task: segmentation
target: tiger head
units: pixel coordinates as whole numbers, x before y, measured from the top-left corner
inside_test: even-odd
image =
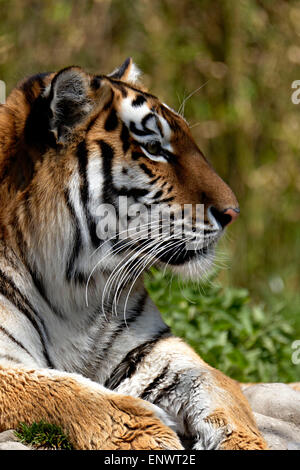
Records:
[[[27,227],[32,246],[50,243],[51,231],[56,231],[56,248],[62,240],[61,257],[67,257],[67,275],[71,280],[81,253],[86,255],[102,246],[106,256],[110,253],[108,264],[131,252],[147,259],[153,263],[167,264],[176,271],[188,271],[191,266],[201,269],[209,264],[217,241],[227,225],[237,217],[239,210],[237,201],[232,191],[216,173],[199,149],[192,136],[188,124],[182,117],[137,83],[138,71],[131,59],[127,59],[121,66],[109,75],[92,75],[77,67],[68,67],[56,73],[38,75],[26,80],[12,92],[0,114],[0,134],[2,138],[0,161],[0,175],[2,188],[0,198],[11,227]],[[99,205],[115,206],[114,222],[118,222],[119,214],[116,203],[121,196],[127,197],[129,206],[141,204],[148,209],[157,204],[173,205],[177,207],[201,205],[203,209],[201,223],[203,237],[191,249],[187,249],[187,241],[193,238],[196,221],[194,210],[189,231],[180,240],[170,233],[166,239],[145,236],[145,229],[151,225],[148,220],[140,230],[140,240],[129,241],[127,237],[120,239],[120,224],[115,236],[108,243],[99,236],[99,229],[104,223],[104,214],[99,214]],[[69,242],[70,250],[65,250]],[[66,229],[67,219],[70,223]]]

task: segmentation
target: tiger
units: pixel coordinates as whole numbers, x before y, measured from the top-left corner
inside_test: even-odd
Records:
[[[226,228],[239,214],[238,201],[229,186],[219,177],[198,147],[183,116],[161,101],[141,84],[140,71],[130,57],[110,74],[92,74],[77,66],[69,66],[57,72],[41,73],[25,79],[14,88],[0,110],[0,431],[17,428],[22,421],[28,424],[42,420],[61,427],[76,450],[141,450],[266,449],[267,445],[257,426],[249,404],[238,383],[207,363],[183,340],[172,333],[145,288],[144,277],[150,266],[165,267],[182,276],[202,276],[212,264],[216,244]],[[121,237],[121,230],[106,239],[102,232],[105,216],[99,216],[99,207],[116,207],[120,197],[126,198],[129,209],[138,204],[150,207],[161,204],[182,206],[186,204],[203,207],[202,238],[188,250],[187,243],[197,231],[195,213],[192,212],[190,229],[179,241],[172,231],[167,237],[146,237],[142,227],[136,238]],[[108,219],[118,221],[121,217],[117,209]]]

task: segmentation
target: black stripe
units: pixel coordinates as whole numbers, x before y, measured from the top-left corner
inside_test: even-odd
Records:
[[[155,176],[153,172],[143,163],[142,163],[139,165],[140,167],[149,177],[154,178]]]
[[[140,345],[128,353],[122,361],[114,370],[111,375],[106,381],[104,385],[105,386],[113,390],[117,388],[126,378],[130,378],[135,373],[138,366],[143,360],[153,349],[156,344],[165,336],[170,334],[170,329],[166,324],[155,336],[153,339],[146,342]]]
[[[90,85],[93,90],[95,91],[99,89],[101,85],[102,77],[100,76],[95,76],[92,80]]]
[[[128,188],[124,186],[120,188],[118,192],[120,197],[121,196],[133,197],[135,201],[137,201],[142,197],[147,196],[145,195],[149,194],[149,190],[148,189],[138,188],[139,187]]]
[[[133,151],[131,157],[132,155],[132,159],[136,161],[137,160],[140,158],[145,157],[144,153],[135,151]]]
[[[157,404],[166,396],[171,392],[177,388],[179,383],[181,379],[180,374],[175,374],[171,383],[167,386],[159,390],[159,392],[156,396],[152,401],[153,404]]]
[[[133,107],[138,107],[142,105],[146,102],[146,98],[141,94],[140,94],[131,102],[133,103],[131,103]]]
[[[129,131],[126,125],[124,124],[123,123],[122,128],[120,135],[120,138],[122,142],[123,149],[124,155],[129,150],[130,146],[130,136]]]
[[[147,128],[146,128],[143,130],[138,129],[133,121],[131,121],[129,126],[132,133],[139,136],[146,136],[155,134],[155,132]]]
[[[141,125],[143,128],[143,130],[138,129],[133,121],[130,122],[130,130],[137,135],[142,136],[146,136],[155,134],[155,131],[152,130],[147,127],[147,122],[152,119],[156,121],[156,117],[154,113],[150,112],[144,116],[141,121]],[[160,131],[160,129],[156,122],[156,126]]]
[[[152,130],[148,129],[146,123],[147,125],[148,120],[153,119],[155,120],[155,114],[151,112],[149,113],[142,118],[141,123],[142,127],[146,130],[150,132],[152,132]]]
[[[119,189],[117,189],[114,187],[112,175],[112,163],[114,155],[114,151],[111,145],[102,140],[98,140],[98,144],[100,148],[103,159],[103,171],[104,181],[102,197],[104,203],[108,203],[113,204],[115,195],[121,196],[125,195],[128,197],[132,196],[136,200],[147,195],[150,191],[148,189],[136,187],[132,188],[128,188],[124,186]],[[134,160],[136,152],[132,152],[132,157]],[[137,157],[145,155],[137,152]],[[159,177],[155,179],[157,180]]]
[[[175,154],[165,149],[162,149],[161,155],[167,159],[169,161],[167,162],[173,163],[178,160],[177,159],[177,158]]]
[[[30,322],[38,334],[42,345],[43,350],[43,354],[46,360],[49,367],[54,367],[50,359],[46,346],[44,336],[38,323],[36,320],[37,317],[47,338],[49,341],[49,336],[46,330],[45,325],[43,321],[39,316],[37,312],[33,307],[27,298],[23,295],[15,284],[12,279],[8,278],[4,272],[0,270],[0,293],[16,307],[20,313],[22,313]]]
[[[2,326],[0,326],[0,331],[4,334],[9,337],[9,339],[13,342],[19,347],[26,352],[29,356],[35,360],[36,360],[32,355],[25,347],[22,343],[21,343],[9,332]]]
[[[109,144],[102,140],[99,140],[98,143],[101,153],[103,161],[103,171],[104,181],[102,198],[104,203],[111,203],[112,199],[111,198],[113,189],[112,168],[112,163],[114,156],[114,150]]]
[[[66,277],[67,281],[71,281],[74,277],[74,265],[79,255],[80,251],[82,247],[82,242],[80,228],[78,219],[70,199],[68,190],[64,190],[64,196],[67,207],[73,220],[74,228],[74,232],[73,247],[67,263],[66,270]]]
[[[153,197],[153,199],[157,199],[160,198],[163,193],[163,192],[164,191],[160,190],[158,191],[157,191]]]
[[[161,374],[156,377],[146,388],[139,397],[145,400],[148,400],[151,394],[155,391],[157,387],[165,378],[168,375],[169,371],[169,364],[167,364],[164,368]]]
[[[119,122],[118,119],[116,111],[113,107],[105,121],[104,127],[106,131],[110,132],[115,130],[117,127]]]
[[[139,89],[128,83],[124,82],[122,82],[122,86],[132,90],[140,94],[141,94],[147,98],[151,98],[157,100],[157,97],[147,92],[143,91],[143,92]],[[114,86],[119,87],[120,87],[121,83],[117,80],[113,79],[112,77],[106,76],[104,77],[109,80]],[[125,88],[126,95],[127,97],[127,91]]]
[[[151,185],[157,182],[161,177],[162,176],[158,176],[149,182]]]
[[[173,201],[175,198],[173,197],[170,197],[162,199],[161,198],[160,203],[165,203]]]
[[[88,201],[88,192],[89,194],[87,176],[88,154],[86,144],[86,143],[83,139],[77,146],[76,153],[78,160],[79,173],[81,178],[81,185],[80,189],[81,197],[83,204],[83,205],[85,209]]]
[[[83,140],[78,144],[76,152],[78,160],[79,172],[81,178],[80,193],[83,206],[86,217],[87,224],[91,240],[94,247],[96,248],[99,246],[100,242],[96,232],[96,222],[92,217],[90,213],[88,208],[89,194],[89,187],[87,174],[88,158],[88,151],[86,146],[86,142]]]

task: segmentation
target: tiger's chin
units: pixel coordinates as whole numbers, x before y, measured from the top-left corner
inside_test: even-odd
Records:
[[[214,264],[215,255],[213,251],[209,254],[203,255],[197,255],[185,263],[181,264],[182,265],[171,266],[171,271],[176,274],[182,278],[188,280],[199,281],[210,272]]]
[[[204,249],[196,250],[192,250],[182,253],[180,257],[178,256],[174,263],[172,260],[163,263],[164,260],[160,259],[160,265],[167,265],[170,271],[175,274],[186,280],[200,281],[203,277],[209,273],[213,267],[215,258],[215,245],[214,244]]]

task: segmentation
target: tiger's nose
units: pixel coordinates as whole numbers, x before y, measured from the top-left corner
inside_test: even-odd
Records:
[[[222,211],[219,210],[214,207],[210,208],[211,213],[217,221],[221,226],[223,228],[235,221],[239,215],[240,211],[239,207],[233,208],[228,208]]]

